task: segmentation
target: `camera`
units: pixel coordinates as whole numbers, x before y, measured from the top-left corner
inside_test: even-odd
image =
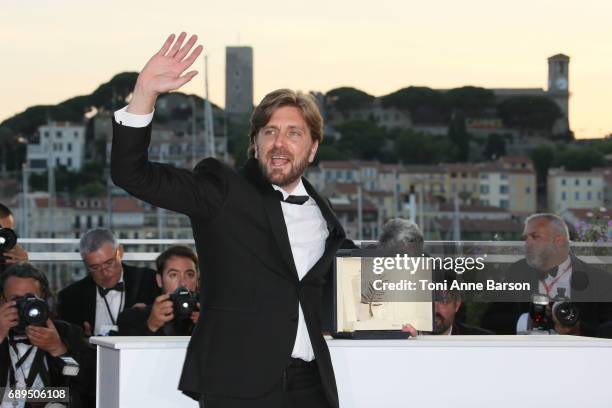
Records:
[[[18,325],[13,328],[14,333],[20,335],[25,334],[25,329],[28,325],[45,326],[49,315],[49,308],[46,302],[32,294],[29,293],[15,300],[19,319]]]
[[[532,330],[546,332],[550,330],[554,327],[554,323],[547,309],[550,303],[549,297],[547,295],[539,294],[533,294],[529,314],[533,323]]]
[[[580,311],[578,307],[575,303],[568,301],[563,301],[553,303],[552,312],[557,320],[562,326],[569,327],[573,327],[578,321],[580,317]]]
[[[549,311],[548,306],[551,305],[549,296],[541,294],[533,294],[530,310],[530,314],[533,324],[533,331],[549,331],[554,329],[554,318],[563,326],[568,327],[573,327],[578,321],[580,317],[580,310],[577,304],[566,298],[560,297],[553,303],[551,309],[552,315]]]
[[[181,320],[188,319],[191,315],[197,308],[197,299],[196,294],[183,287],[179,287],[172,293],[171,293],[169,298],[173,303],[173,311],[175,318]]]
[[[14,248],[17,243],[18,238],[16,234],[12,229],[8,228],[0,228],[0,262],[3,262],[7,259],[2,254]]]

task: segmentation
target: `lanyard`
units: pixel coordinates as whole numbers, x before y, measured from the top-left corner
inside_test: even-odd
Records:
[[[107,311],[113,325],[113,326],[117,326],[116,320],[111,312],[109,304],[106,298],[106,295],[103,295],[102,297],[104,301]],[[122,291],[120,301],[119,308],[117,312],[117,318],[120,312],[121,312],[124,300],[124,291]]]
[[[568,265],[562,273],[558,274],[559,275],[548,284],[546,282],[542,281],[542,283],[546,291],[547,297],[548,295],[550,299],[550,292],[553,287],[560,279],[563,276],[568,272],[571,267],[571,263],[568,264]]]
[[[49,373],[44,364],[44,351],[38,348],[37,349],[31,366],[28,373],[27,378],[22,366],[33,350],[35,346],[30,346],[27,351],[23,356],[19,357],[19,353],[15,343],[10,344],[18,357],[18,361],[16,362],[14,368],[12,362],[9,368],[9,384],[11,388],[16,389],[16,379],[15,374],[17,369],[20,370],[26,382],[26,388],[31,388],[38,374],[40,375],[44,385],[50,385],[50,380]]]

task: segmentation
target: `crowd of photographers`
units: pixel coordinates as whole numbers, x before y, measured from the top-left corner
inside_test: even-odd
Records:
[[[59,291],[56,302],[47,302],[53,298],[46,275],[28,262],[28,254],[19,244],[13,231],[15,220],[10,210],[0,203],[0,368],[0,388],[15,389],[70,386],[72,407],[95,406],[95,352],[87,337],[112,335],[147,336],[190,335],[200,316],[198,258],[193,250],[183,246],[171,246],[157,257],[154,270],[125,264],[123,260],[124,250],[110,229],[92,229],[81,237],[79,251],[89,274]],[[524,233],[525,258],[511,265],[503,278],[508,281],[531,282],[534,289],[531,302],[490,302],[478,327],[466,324],[462,292],[449,290],[436,293],[432,335],[485,334],[515,334],[539,332],[604,337],[612,337],[612,302],[598,301],[612,296],[612,279],[604,270],[596,270],[570,253],[568,228],[560,217],[550,214],[536,214],[526,219]],[[418,226],[408,220],[394,219],[386,223],[376,247],[390,253],[406,253],[418,255],[424,253],[424,237]],[[423,335],[407,321],[403,330],[413,336]],[[0,407],[37,407],[35,401],[13,406],[3,402]],[[457,280],[457,275],[446,273],[440,278],[449,281]]]
[[[60,290],[54,303],[46,275],[28,261],[28,255],[18,243],[13,229],[14,217],[8,208],[0,204],[0,335],[0,388],[4,389],[0,407],[43,407],[47,403],[27,402],[9,397],[11,391],[49,387],[70,387],[70,407],[95,407],[95,350],[88,340],[90,336],[124,335],[131,336],[189,336],[198,320],[200,312],[198,298],[199,273],[197,256],[192,249],[182,246],[173,246],[162,252],[156,259],[156,270],[128,265],[123,262],[124,249],[109,229],[93,229],[84,234],[80,240],[80,254],[88,273],[85,277]]]

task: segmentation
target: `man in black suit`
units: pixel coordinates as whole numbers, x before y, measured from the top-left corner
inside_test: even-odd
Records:
[[[529,283],[531,288],[526,295],[539,294],[546,295],[552,301],[570,300],[577,304],[580,312],[579,317],[575,324],[567,327],[554,318],[554,331],[561,334],[596,336],[598,327],[602,323],[612,319],[612,279],[607,273],[588,265],[570,253],[568,228],[563,219],[556,214],[533,214],[526,219],[524,232],[525,246],[525,258],[511,265],[505,275],[505,282],[514,283]],[[534,325],[528,314],[530,306],[529,299],[525,299],[525,293],[521,292],[516,295],[509,293],[499,294],[504,301],[491,303],[482,319],[482,326],[499,334],[512,334],[528,331]],[[512,302],[513,297],[517,297],[516,302]]]
[[[72,407],[80,407],[79,396],[83,389],[82,374],[65,371],[65,361],[68,356],[79,364],[86,346],[82,336],[82,331],[79,327],[60,320],[48,319],[45,326],[28,325],[23,329],[15,301],[27,294],[31,294],[45,301],[51,297],[47,277],[29,263],[18,263],[7,268],[0,277],[0,387],[15,388],[40,389],[44,387],[69,387],[72,395]],[[4,395],[0,395],[1,401]]]
[[[195,75],[195,71],[182,75],[203,49],[200,45],[190,53],[197,39],[194,35],[184,46],[185,33],[175,41],[171,35],[160,51],[151,58],[140,74],[129,106],[115,113],[111,166],[113,181],[135,196],[154,205],[189,215],[191,221],[202,273],[200,280],[202,311],[188,348],[179,388],[207,408],[260,407],[338,407],[337,391],[329,351],[321,333],[320,305],[323,285],[335,254],[345,237],[344,231],[327,203],[302,176],[305,168],[313,161],[322,136],[322,118],[312,96],[281,89],[268,94],[256,108],[251,118],[249,159],[241,170],[236,171],[213,159],[204,159],[191,171],[147,161],[147,149],[150,141],[152,113],[157,95],[180,87]]]
[[[59,292],[58,297],[58,318],[73,323],[83,328],[86,335],[107,335],[117,332],[117,317],[124,308],[131,308],[135,303],[151,304],[159,293],[155,280],[155,272],[148,268],[140,268],[127,265],[122,263],[123,247],[119,244],[111,231],[107,229],[94,229],[85,233],[80,240],[80,254],[89,273],[86,277],[70,285]]]
[[[169,295],[179,289],[185,289],[194,295],[197,291],[199,277],[197,256],[192,249],[182,246],[173,246],[161,253],[156,260],[156,283],[163,293],[157,297],[152,305],[146,305],[139,304],[124,310],[118,317],[119,335],[126,336],[186,336],[191,335],[194,326],[197,322],[200,314],[198,305],[189,315],[175,316],[174,311],[174,304]]]

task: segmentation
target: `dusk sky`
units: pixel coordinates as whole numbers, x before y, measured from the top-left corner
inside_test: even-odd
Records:
[[[377,96],[411,85],[447,88],[468,85],[488,87],[547,87],[547,57],[561,52],[570,56],[570,123],[578,138],[602,137],[612,132],[612,45],[612,2],[607,0],[558,1],[546,0],[518,0],[507,2],[484,0],[445,1],[380,0],[376,1],[312,0],[299,2],[261,1],[119,1],[89,2],[70,0],[3,0],[0,15],[0,94],[0,122],[32,105],[58,103],[73,96],[90,93],[98,86],[122,71],[138,71],[152,54],[157,51],[169,33],[183,30],[198,35],[209,57],[209,81],[211,101],[224,107],[225,46],[248,45],[254,48],[255,103],[271,90],[282,87],[325,92],[339,86],[352,86]],[[201,73],[182,91],[203,95],[203,63],[201,59],[196,67]]]

